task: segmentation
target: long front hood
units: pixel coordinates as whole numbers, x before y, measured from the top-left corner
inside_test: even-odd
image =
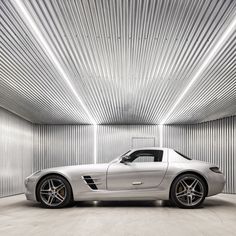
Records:
[[[109,164],[105,163],[107,164],[95,164],[79,165],[67,166],[57,167],[45,169],[42,170],[42,172],[51,173],[58,173],[56,172],[63,173],[76,173],[85,174],[89,172],[102,172],[107,170]]]

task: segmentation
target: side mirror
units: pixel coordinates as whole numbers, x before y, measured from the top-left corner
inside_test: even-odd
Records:
[[[125,163],[124,164],[128,162],[130,162],[131,159],[130,156],[124,156],[123,158],[122,156],[121,163]]]

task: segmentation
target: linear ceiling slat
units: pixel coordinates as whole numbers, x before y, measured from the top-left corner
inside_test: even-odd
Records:
[[[89,112],[98,124],[159,124],[171,109],[207,56],[236,15],[236,1],[184,0],[89,0],[67,1],[23,0],[24,5],[69,78],[76,91],[83,101]],[[0,80],[0,105],[36,123],[91,123],[83,108],[75,98],[57,69],[53,64],[34,34],[26,25],[24,17],[17,12],[14,1],[1,0],[1,14],[3,21],[1,43],[1,61],[4,61]],[[233,33],[220,51],[188,93],[185,98],[175,109],[167,120],[168,123],[195,123],[222,116],[236,114],[235,73],[235,37]],[[14,105],[10,96],[17,98]],[[41,117],[35,114],[41,112]]]

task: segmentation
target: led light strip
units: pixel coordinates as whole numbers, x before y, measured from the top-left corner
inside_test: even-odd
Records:
[[[92,126],[94,127],[94,164],[98,163],[97,162],[97,125]]]
[[[78,101],[84,110],[94,128],[94,157],[94,163],[97,163],[97,124],[85,104],[80,97],[71,82],[66,73],[62,68],[62,67],[44,37],[29,13],[25,7],[23,3],[23,1],[17,0],[14,1],[14,2],[17,8],[20,13],[25,19],[28,24],[31,28],[33,32],[36,36],[36,38],[47,54],[52,62],[53,62],[56,68],[59,72]]]
[[[214,47],[210,52],[198,70],[190,82],[180,96],[176,101],[173,106],[162,121],[161,120],[161,125],[165,124],[165,123],[172,113],[177,106],[182,100],[194,83],[200,76],[212,60],[216,54],[222,46],[226,40],[236,29],[236,18],[235,16],[233,20],[222,35],[221,37]]]
[[[77,99],[87,115],[90,121],[93,125],[96,125],[96,122],[89,111],[85,104],[80,97],[71,82],[66,73],[62,68],[62,67],[51,49],[49,45],[43,36],[30,14],[27,10],[23,3],[23,1],[19,0],[15,0],[14,2],[17,8],[20,13],[25,19],[28,24],[31,28],[36,37],[35,37],[42,46],[52,62],[53,62],[56,68],[59,72],[76,98]]]
[[[163,125],[159,125],[159,135],[160,143],[160,147],[163,147]]]

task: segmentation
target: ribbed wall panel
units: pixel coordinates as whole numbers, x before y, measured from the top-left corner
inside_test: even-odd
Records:
[[[169,125],[163,127],[163,146],[176,149],[194,159],[206,161],[219,165],[226,176],[226,186],[224,191],[228,193],[236,193],[236,162],[235,158],[236,152],[236,116],[223,119],[194,125]],[[94,126],[66,125],[34,125],[34,170],[56,166],[92,163],[94,162]],[[132,148],[132,137],[137,138],[155,138],[155,146],[159,146],[159,129],[160,127],[156,125],[99,125],[97,128],[97,162],[100,163],[108,162],[115,158],[119,155]]]
[[[159,146],[159,131],[158,126],[154,125],[100,125],[97,129],[97,162],[100,163],[108,162],[114,159],[118,156],[132,148],[132,137],[139,138],[151,137],[155,138],[155,146]]]
[[[24,179],[32,173],[33,142],[33,127],[31,123],[26,121],[19,117],[9,112],[4,109],[0,108],[0,197],[21,193],[24,191]]]
[[[219,165],[226,177],[226,185],[224,191],[228,193],[236,193],[236,116],[231,117],[209,122],[202,123],[194,125],[169,125],[163,127],[163,146],[173,148],[194,159],[205,161]]]
[[[62,166],[81,164],[88,164],[93,163],[94,159],[93,156],[94,152],[93,150],[94,146],[93,143],[94,131],[93,126],[89,125],[34,125],[34,171],[41,169],[53,167]]]

